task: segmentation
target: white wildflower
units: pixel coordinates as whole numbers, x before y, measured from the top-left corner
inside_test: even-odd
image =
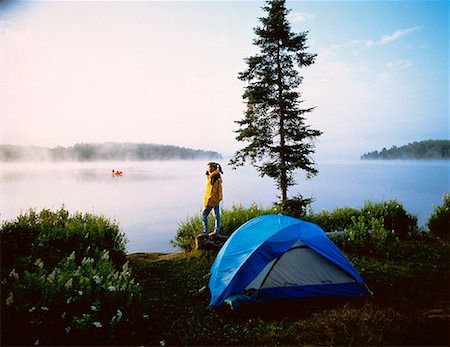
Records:
[[[40,341],[38,340],[36,340],[34,344],[36,346],[40,344]]]
[[[82,260],[82,265],[86,265],[92,263],[94,263],[94,259],[89,257],[86,258],[85,256]]]
[[[143,317],[145,319],[149,319],[149,315],[148,314],[144,314]]]
[[[95,282],[95,283],[100,284],[102,279],[98,275],[94,275],[93,278]]]
[[[119,308],[116,313],[116,315],[120,321],[121,317],[122,319],[123,314],[121,310]]]
[[[49,308],[45,306],[42,306],[41,309],[43,311],[49,311]]]
[[[65,330],[66,334],[69,334],[71,331],[71,327],[69,326],[70,327],[66,327]]]
[[[67,289],[71,288],[73,284],[73,279],[71,278],[66,282],[65,287]]]
[[[68,313],[64,312],[61,314],[61,318],[64,319],[66,318],[67,314]]]
[[[97,311],[97,307],[93,305],[91,307],[92,312],[93,311]]]
[[[114,286],[109,286],[108,289],[109,291],[114,292],[116,291],[116,287]]]
[[[78,293],[81,297],[83,295],[83,291],[79,290]]]
[[[166,344],[165,340],[161,340],[160,342],[160,346],[162,347],[166,346]]]
[[[15,268],[14,267],[10,273],[9,272],[9,277],[16,279],[16,280],[20,278],[19,277],[16,271],[15,272]]]
[[[14,304],[14,296],[12,292],[11,292],[7,298],[6,301],[6,305],[8,306],[12,304],[13,302]]]
[[[34,307],[31,307],[28,311],[30,312],[34,312],[36,308],[37,307],[32,306]]]
[[[73,260],[75,259],[75,251],[73,251],[68,258],[68,259]]]
[[[101,322],[96,322],[98,321],[91,323],[97,328],[101,328],[102,326]]]
[[[39,268],[43,268],[44,265],[41,259],[39,258],[35,261],[35,265],[39,267]]]
[[[109,260],[109,251],[105,251],[103,255],[102,254],[102,259]]]

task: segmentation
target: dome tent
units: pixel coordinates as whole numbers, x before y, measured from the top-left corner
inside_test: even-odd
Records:
[[[263,301],[279,298],[297,298],[328,295],[353,296],[362,296],[370,293],[362,278],[348,260],[330,240],[319,226],[291,217],[272,214],[254,218],[245,223],[232,234],[219,252],[211,268],[211,275],[209,283],[211,294],[210,307],[217,307],[225,301],[239,299],[245,302]]]

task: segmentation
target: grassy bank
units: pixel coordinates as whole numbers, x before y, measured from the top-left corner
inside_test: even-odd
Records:
[[[246,307],[238,312],[233,312],[226,309],[208,310],[209,291],[199,292],[200,288],[208,282],[204,277],[213,261],[213,254],[193,252],[168,259],[152,254],[136,254],[128,256],[139,280],[147,293],[144,304],[152,314],[146,324],[139,328],[144,343],[155,345],[374,345],[448,345],[449,308],[448,303],[448,259],[449,243],[436,239],[424,238],[419,240],[404,242],[384,260],[377,257],[349,256],[375,294],[374,299],[345,299],[341,298],[315,299],[271,303],[267,305]]]
[[[236,312],[223,307],[214,310],[208,309],[209,290],[199,290],[208,283],[207,275],[215,256],[214,252],[193,251],[191,242],[201,227],[197,215],[182,222],[174,242],[183,252],[168,254],[146,253],[125,255],[125,236],[115,224],[100,216],[76,214],[72,215],[63,209],[55,212],[44,210],[40,212],[30,211],[2,225],[1,284],[2,345],[307,345],[448,345],[449,306],[448,302],[449,198],[446,194],[443,206],[438,206],[429,219],[429,232],[417,228],[417,219],[396,202],[368,203],[359,210],[344,208],[316,214],[302,210],[303,218],[313,221],[327,230],[347,230],[343,236],[334,240],[352,262],[375,294],[374,298],[329,298],[274,302],[266,305],[244,307]],[[223,214],[224,232],[229,233],[250,218],[277,210],[236,206]]]

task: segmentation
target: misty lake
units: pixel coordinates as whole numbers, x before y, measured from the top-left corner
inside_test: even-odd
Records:
[[[18,214],[32,208],[39,210],[43,208],[57,209],[63,206],[71,212],[90,212],[103,215],[116,221],[128,238],[127,252],[175,251],[168,241],[175,236],[179,222],[201,211],[205,182],[206,161],[155,161],[150,162],[29,163],[2,163],[0,212],[2,221],[16,218]],[[419,224],[423,226],[433,210],[432,204],[441,205],[443,193],[449,192],[449,161],[349,161],[345,162],[319,162],[319,175],[308,181],[300,171],[297,177],[297,186],[291,188],[289,195],[298,193],[315,199],[312,208],[317,212],[323,209],[332,210],[337,207],[361,207],[365,201],[384,201],[395,198],[402,203],[407,211],[419,216]],[[229,208],[235,203],[248,207],[254,202],[264,207],[268,207],[277,200],[278,192],[272,180],[259,177],[251,165],[234,170],[224,165],[224,196],[223,207]],[[112,177],[111,169],[123,171],[123,177]]]

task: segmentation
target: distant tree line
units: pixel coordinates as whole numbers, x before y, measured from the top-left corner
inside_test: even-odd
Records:
[[[50,148],[31,146],[0,145],[0,161],[4,162],[25,161],[43,161],[47,160],[54,161],[110,161],[119,160],[140,161],[163,160],[179,159],[183,160],[196,159],[222,159],[221,155],[213,151],[198,150],[170,145],[166,145],[139,143],[111,143],[85,144],[81,143],[70,147],[60,147]]]
[[[425,141],[415,142],[399,147],[394,146],[389,149],[384,148],[380,151],[374,151],[362,155],[361,159],[365,160],[369,159],[382,159],[391,160],[402,159],[425,160],[446,160],[450,159],[450,140],[427,140]]]

